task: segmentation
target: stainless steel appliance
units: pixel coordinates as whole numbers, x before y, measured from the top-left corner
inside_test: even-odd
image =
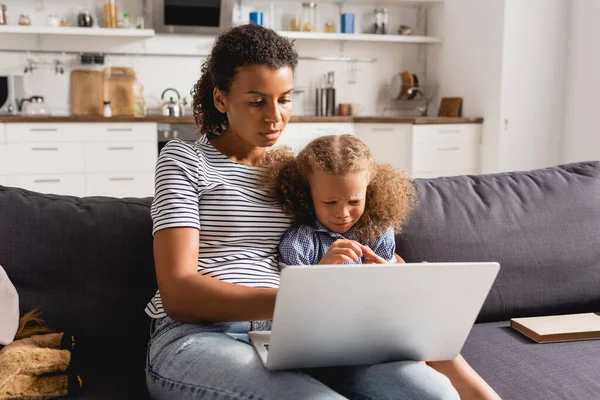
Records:
[[[24,96],[24,91],[23,76],[13,75],[0,75],[0,114],[16,114],[19,110],[19,102]]]
[[[160,152],[165,145],[171,140],[176,139],[180,139],[183,141],[193,143],[199,138],[198,129],[194,124],[184,123],[159,123],[157,126],[158,152]]]
[[[146,10],[147,18],[153,21],[153,27],[157,32],[168,33],[195,34],[204,34],[211,35],[218,34],[232,26],[233,8],[235,0],[146,0]]]

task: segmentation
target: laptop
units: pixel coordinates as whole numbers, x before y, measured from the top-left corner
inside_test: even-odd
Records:
[[[398,264],[288,266],[282,271],[271,331],[251,331],[248,336],[266,368],[272,370],[373,364],[405,360],[426,361],[449,360],[455,358],[462,348],[500,268],[498,263],[410,263]]]

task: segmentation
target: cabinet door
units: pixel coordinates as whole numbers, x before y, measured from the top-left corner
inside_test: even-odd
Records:
[[[74,175],[64,174],[57,175],[49,174],[41,174],[37,175],[12,175],[8,176],[8,185],[42,193],[46,193],[77,196],[81,197],[85,195],[85,175],[81,174],[72,174]]]
[[[134,123],[99,123],[87,124],[90,131],[86,136],[86,141],[95,142],[157,142],[157,123],[132,122]],[[93,129],[93,135],[91,132]]]
[[[412,125],[408,124],[395,124],[375,123],[371,124],[363,123],[359,123],[355,125],[356,135],[369,146],[371,152],[377,161],[383,163],[389,163],[399,169],[410,172],[411,166],[411,141]]]
[[[466,171],[477,173],[479,169],[480,145],[480,136],[481,124],[453,124],[451,125],[416,125],[413,129],[413,150],[412,169],[414,174],[420,174],[442,176],[461,174]]]
[[[65,173],[82,173],[85,171],[84,164],[84,147],[82,143],[48,142],[33,142],[29,143],[8,143],[6,149],[9,175],[34,174]]]
[[[302,131],[302,135],[298,143],[299,150],[305,147],[308,143],[317,138],[322,136],[348,134],[354,134],[354,124],[350,123],[303,123]]]
[[[92,174],[86,175],[86,196],[92,196],[127,197],[149,197],[154,195],[154,173],[150,172],[142,173],[124,173]]]
[[[57,123],[9,123],[5,125],[6,139],[7,143],[21,143],[44,142],[73,142],[80,141],[90,132],[85,129],[86,125],[92,126],[93,124]]]
[[[294,151],[298,151],[298,145],[302,137],[303,125],[305,124],[299,123],[289,123],[284,130],[281,135],[274,147],[282,146],[286,146],[291,147]]]
[[[152,172],[154,171],[157,158],[157,145],[153,142],[116,142],[110,143],[85,143],[85,161],[87,173],[116,172],[129,172],[133,171],[142,172],[147,171]]]

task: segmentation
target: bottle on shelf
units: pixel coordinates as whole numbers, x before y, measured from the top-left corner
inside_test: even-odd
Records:
[[[313,2],[308,3],[302,3],[302,31],[309,32],[316,32],[317,20],[317,16],[316,11],[317,4]]]
[[[117,6],[114,0],[108,0],[104,5],[104,26],[107,28],[117,28],[118,20],[118,13]]]

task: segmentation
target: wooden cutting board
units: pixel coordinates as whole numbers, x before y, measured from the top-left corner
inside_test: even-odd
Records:
[[[77,116],[99,116],[103,115],[104,86],[104,75],[102,71],[82,70],[72,70],[70,77],[70,86],[71,108],[72,115]]]
[[[110,101],[113,116],[133,116],[134,112],[134,86],[136,79],[135,73],[132,68],[122,67],[109,67],[104,70],[104,77],[106,93],[106,100]]]

